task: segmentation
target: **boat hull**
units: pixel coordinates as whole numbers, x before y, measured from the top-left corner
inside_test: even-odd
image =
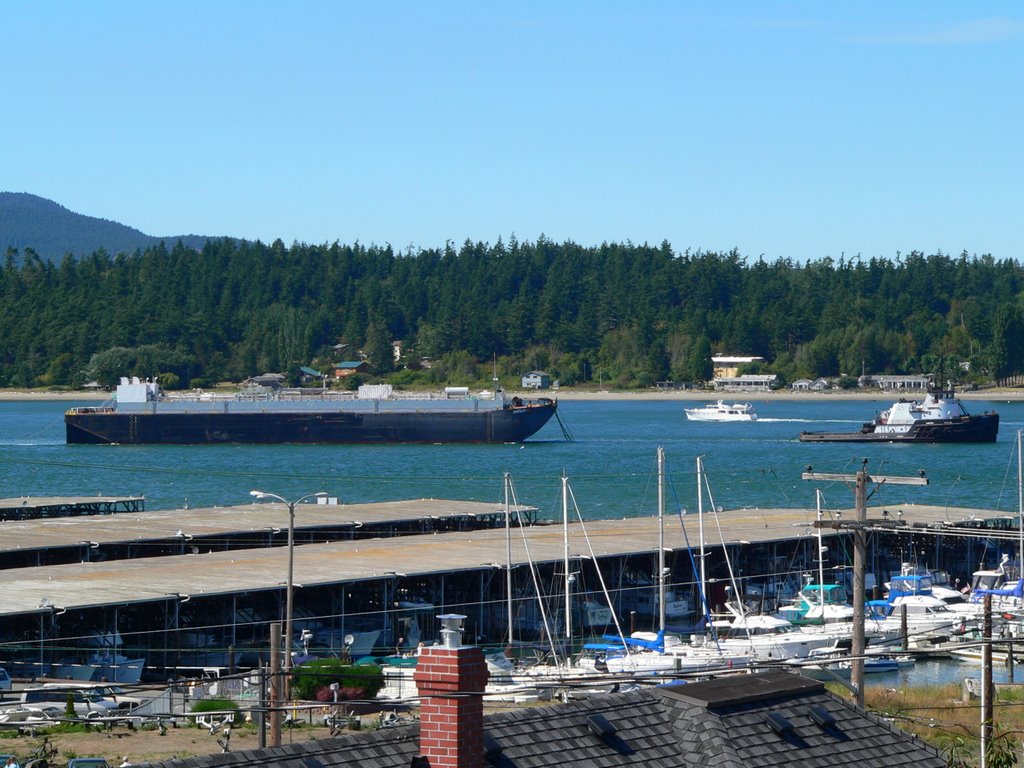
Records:
[[[103,681],[126,685],[135,685],[139,683],[145,666],[145,658],[133,659],[126,658],[116,662],[101,662],[97,661],[84,663],[69,662],[55,666],[52,673],[55,678],[91,682],[98,682]]]
[[[529,406],[474,412],[346,412],[341,410],[311,412],[289,411],[230,413],[202,412],[161,412],[121,413],[110,410],[78,409],[65,415],[67,444],[125,444],[298,443],[319,444],[342,443],[497,443],[520,442],[535,434],[556,412],[556,402],[547,401]]]
[[[750,414],[730,415],[708,414],[698,413],[684,409],[687,420],[692,421],[729,423],[730,422],[751,422],[756,421],[756,416]]]
[[[913,425],[905,433],[882,432],[870,425],[858,432],[803,432],[798,436],[801,442],[887,442],[894,443],[911,442],[948,443],[995,442],[998,434],[999,416],[996,412],[976,415],[966,416],[957,419],[925,420]]]

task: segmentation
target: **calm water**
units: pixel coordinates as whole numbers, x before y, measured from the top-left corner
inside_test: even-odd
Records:
[[[145,495],[149,510],[248,503],[250,489],[257,488],[293,498],[324,489],[347,503],[431,496],[496,502],[502,498],[502,474],[510,472],[520,502],[540,507],[544,515],[560,514],[560,473],[567,472],[578,505],[588,519],[652,514],[656,503],[655,452],[658,445],[665,447],[670,481],[668,508],[695,507],[695,458],[702,455],[716,505],[735,507],[814,507],[814,486],[799,477],[807,464],[822,472],[854,472],[866,457],[872,473],[911,476],[924,469],[931,481],[928,487],[889,486],[876,493],[871,504],[918,503],[1015,511],[1017,506],[1015,434],[1024,424],[1024,403],[972,401],[966,404],[971,411],[994,409],[1001,414],[999,441],[989,445],[886,445],[800,444],[795,437],[802,430],[855,429],[888,401],[753,401],[761,419],[757,423],[713,424],[685,421],[682,408],[690,402],[562,401],[559,413],[577,441],[567,444],[554,420],[523,445],[239,446],[66,446],[62,413],[67,404],[54,402],[0,402],[0,497],[51,495]],[[851,507],[853,495],[844,484],[822,485],[828,507]]]

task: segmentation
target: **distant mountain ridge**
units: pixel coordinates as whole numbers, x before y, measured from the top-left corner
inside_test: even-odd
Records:
[[[52,201],[29,193],[0,192],[0,255],[15,247],[23,257],[25,248],[32,248],[43,260],[60,261],[68,252],[78,259],[102,248],[112,256],[121,253],[132,253],[165,242],[171,247],[179,241],[192,248],[201,249],[207,240],[217,238],[195,235],[156,237],[116,222],[75,213]]]

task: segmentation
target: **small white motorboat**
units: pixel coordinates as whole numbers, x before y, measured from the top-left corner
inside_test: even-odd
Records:
[[[687,420],[715,422],[753,422],[758,418],[750,403],[742,403],[728,404],[719,399],[715,404],[711,404],[701,407],[684,409]]]

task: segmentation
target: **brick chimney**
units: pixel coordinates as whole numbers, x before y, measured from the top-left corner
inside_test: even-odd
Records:
[[[442,622],[442,645],[425,647],[419,655],[414,676],[420,698],[420,754],[430,768],[481,768],[484,760],[482,693],[489,675],[481,648],[461,645],[461,623],[465,616],[449,614],[438,617]]]

